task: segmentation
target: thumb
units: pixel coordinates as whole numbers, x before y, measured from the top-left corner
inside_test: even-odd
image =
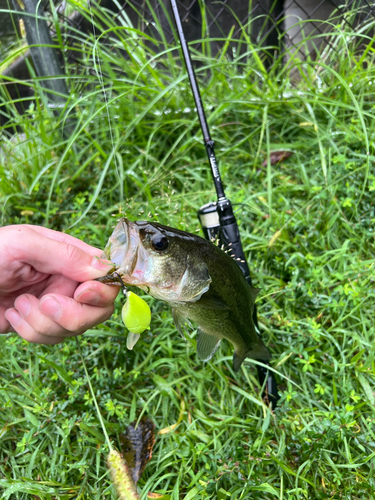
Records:
[[[60,274],[68,278],[78,282],[82,282],[94,279],[106,274],[115,266],[109,260],[99,258],[102,252],[98,249],[90,248],[91,254],[73,243],[77,240],[77,245],[82,246],[81,241],[72,237],[69,243],[51,238],[44,235],[28,226],[19,225],[21,226],[12,226],[8,228],[10,232],[6,250],[12,250],[12,260],[17,260],[22,263],[31,265],[34,269],[42,273],[49,274]]]

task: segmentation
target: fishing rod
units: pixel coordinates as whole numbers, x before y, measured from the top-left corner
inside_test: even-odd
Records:
[[[192,62],[188,45],[186,41],[176,0],[171,0],[172,9],[187,71],[199,119],[205,146],[217,196],[217,201],[209,203],[201,207],[198,212],[198,217],[206,239],[211,240],[219,240],[220,245],[229,252],[241,269],[248,284],[252,285],[249,267],[246,260],[242,246],[238,226],[230,200],[226,198],[214,149],[214,142],[211,137],[201,97]],[[273,408],[275,407],[279,398],[276,382],[273,373],[263,366],[257,365],[259,381],[261,385],[265,383],[266,395]],[[260,332],[257,317],[257,309],[254,303],[253,320],[259,336]],[[268,361],[262,360],[263,365],[269,365]]]

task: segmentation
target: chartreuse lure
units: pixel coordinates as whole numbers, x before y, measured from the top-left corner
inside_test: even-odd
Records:
[[[127,339],[127,348],[131,351],[139,339],[141,333],[147,329],[150,329],[151,313],[149,306],[142,298],[137,296],[134,292],[128,291],[119,273],[115,271],[101,278],[97,278],[97,281],[110,285],[116,285],[120,284],[123,294],[127,300],[122,309],[122,318],[125,325],[129,332]]]
[[[122,318],[125,325],[129,332],[127,339],[127,348],[131,351],[139,339],[141,333],[147,329],[150,329],[151,313],[149,306],[143,299],[130,291],[126,291],[127,300],[122,309]]]

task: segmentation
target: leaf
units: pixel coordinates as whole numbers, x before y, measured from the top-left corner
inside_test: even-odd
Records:
[[[290,467],[280,460],[279,461],[276,457],[272,457],[273,460],[286,472],[292,475],[297,477],[306,482],[312,486],[314,486],[314,483],[305,477],[299,474],[298,477],[296,472],[290,468]]]
[[[269,156],[269,160],[271,165],[274,165],[281,162],[289,157],[294,154],[293,152],[289,151],[273,151],[275,152],[271,152]],[[266,167],[268,163],[268,159],[265,159],[263,163],[262,162],[262,167]]]
[[[350,361],[351,364],[355,364],[362,356],[363,354],[366,350],[367,349],[363,349],[360,351],[354,356],[352,358]]]
[[[11,500],[15,498],[15,493],[25,493],[29,495],[34,495],[38,497],[42,496],[44,498],[51,498],[50,495],[56,493],[55,488],[49,488],[45,486],[32,481],[25,481],[19,480],[14,482],[4,491],[3,491],[1,496],[2,500]]]
[[[74,381],[73,379],[64,368],[48,358],[40,356],[40,359],[46,364],[53,368],[57,373],[63,381],[72,387],[74,387]]]
[[[181,399],[180,406],[180,411],[178,419],[176,423],[172,425],[160,430],[158,433],[159,434],[166,434],[173,431],[180,423],[182,421],[185,410],[185,403],[184,399]]]
[[[257,405],[268,409],[263,402],[259,399],[257,399],[247,392],[238,387],[232,384],[231,389],[237,392]]]
[[[370,403],[373,405],[375,405],[375,398],[372,390],[369,383],[365,378],[363,375],[358,375],[358,378]]]
[[[282,234],[282,230],[279,230],[275,232],[275,233],[271,238],[268,243],[268,247],[272,247],[277,240],[281,235]]]
[[[183,496],[183,500],[190,500],[194,499],[195,495],[197,495],[199,493],[200,489],[196,486],[184,497]]]
[[[221,487],[217,493],[217,500],[228,500],[228,496],[229,497],[231,496],[231,494],[222,488]]]
[[[91,434],[100,442],[103,443],[105,442],[104,435],[100,432],[98,431],[96,427],[90,426],[83,422],[81,422],[80,421],[79,426],[82,430]]]
[[[279,494],[277,490],[270,485],[266,483],[263,483],[257,486],[251,486],[249,489],[253,491],[261,491],[269,493],[277,496],[278,498],[279,496]]]
[[[149,418],[143,418],[138,422],[137,420],[129,424],[129,425],[125,433],[120,436],[120,440],[122,445],[122,451],[123,457],[129,467],[134,483],[136,484],[141,476],[148,462],[152,456],[152,452],[155,441],[154,433],[155,429],[154,423]]]
[[[159,435],[167,434],[175,430],[179,424],[177,422],[169,426],[164,428],[159,431],[158,432]]]
[[[24,407],[24,413],[26,418],[33,426],[38,427],[40,426],[40,423],[36,416],[26,409]]]
[[[207,444],[210,440],[210,437],[206,434],[201,431],[197,430],[191,430],[187,432],[189,433],[187,434],[194,436],[194,437],[199,439],[203,442]]]
[[[267,430],[269,426],[271,413],[268,411],[264,419],[261,429],[263,433]]]

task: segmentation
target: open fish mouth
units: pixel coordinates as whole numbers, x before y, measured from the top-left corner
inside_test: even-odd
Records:
[[[124,219],[121,219],[117,225],[111,236],[108,244],[109,250],[109,256],[110,260],[117,266],[115,267],[120,267],[124,260],[129,247],[129,233],[128,226]]]
[[[131,284],[136,285],[143,284],[147,265],[147,257],[142,250],[142,246],[140,243],[139,231],[136,224],[123,218],[118,223],[111,236],[108,246],[107,254],[109,259],[116,265],[117,270],[126,284]]]

